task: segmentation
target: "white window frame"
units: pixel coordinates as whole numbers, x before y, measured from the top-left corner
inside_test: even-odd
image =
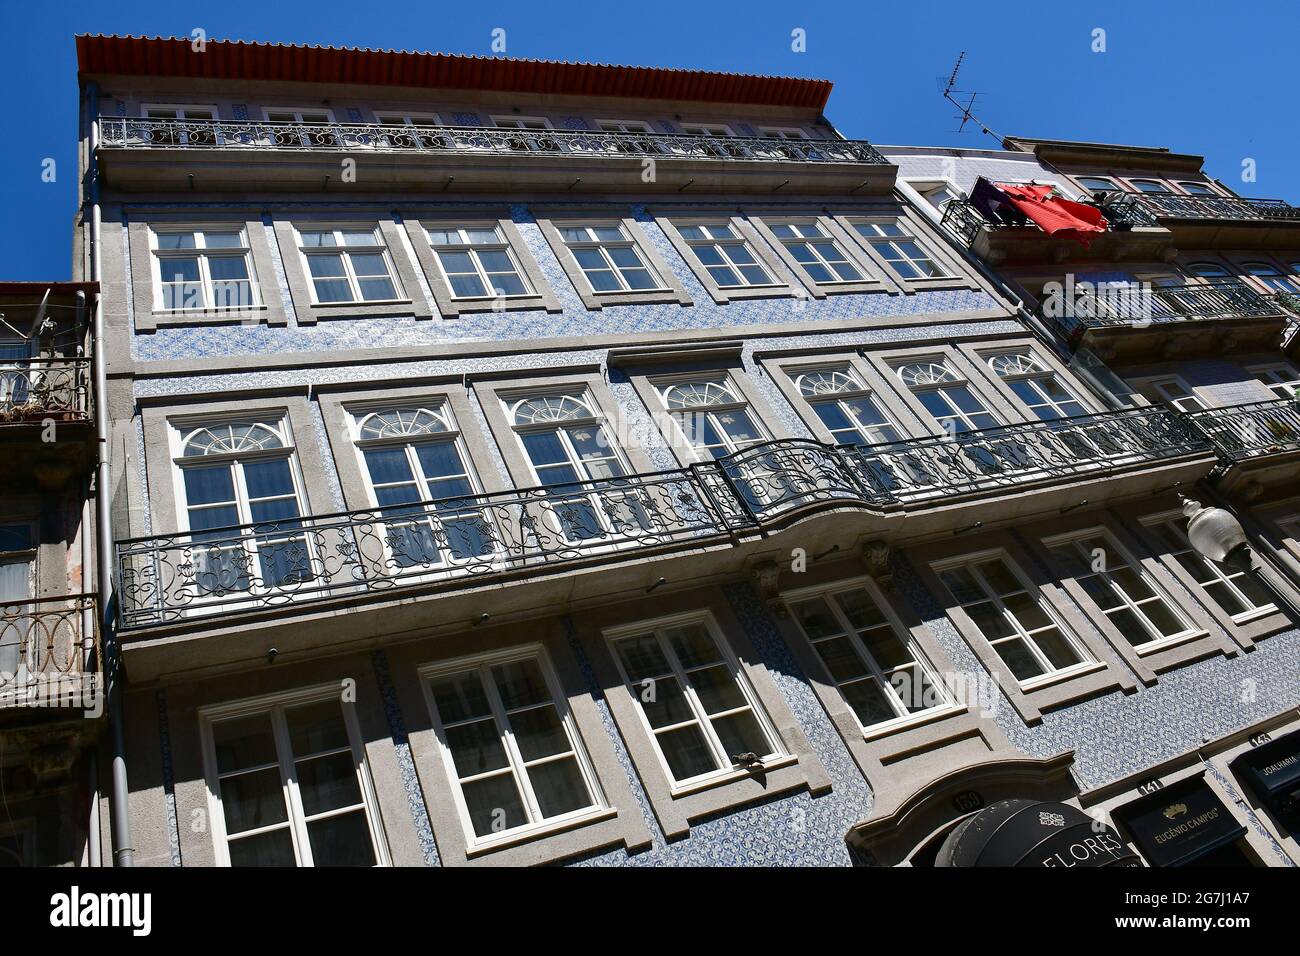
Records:
[[[777,241],[807,280],[815,286],[831,288],[879,281],[868,272],[849,252],[842,241],[833,235],[820,219],[814,217],[796,218],[765,219],[764,223]],[[805,264],[789,248],[791,243],[805,244],[824,270],[838,278],[817,281],[808,271]],[[843,262],[859,274],[856,278],[839,278],[837,270],[822,255],[812,243],[830,242],[840,254]],[[787,227],[797,231],[798,235],[791,237],[780,236],[775,231],[777,227]],[[810,225],[816,227],[821,236],[805,237],[802,233],[803,228]]]
[[[387,126],[439,126],[443,125],[439,114],[435,112],[419,112],[379,110],[375,110],[374,113],[377,124]],[[392,122],[398,118],[401,122]]]
[[[725,218],[712,221],[700,220],[680,221],[672,220],[672,225],[681,237],[681,241],[690,249],[700,270],[707,274],[718,288],[724,290],[759,289],[782,286],[786,284],[779,281],[772,275],[772,271],[734,224]],[[727,266],[740,280],[739,284],[724,284],[717,281],[710,269],[698,256],[696,247],[713,247]],[[769,281],[762,283],[751,283],[741,270],[743,266],[757,266],[767,277]],[[753,259],[752,263],[737,264],[727,250],[736,246],[743,247]],[[691,228],[703,230],[706,238],[688,238],[682,230]],[[713,236],[713,229],[723,225],[730,233],[732,238],[718,238]]]
[[[698,447],[691,442],[678,416],[686,414],[705,416],[718,434],[722,437],[725,454],[729,455],[771,440],[771,434],[729,372],[711,372],[685,373],[652,379],[651,384],[659,400],[662,411],[671,419],[677,435],[683,447],[689,448],[696,461],[702,462],[713,461],[713,457],[707,457],[704,447]],[[733,400],[719,405],[701,405],[688,408],[670,409],[667,403],[667,393],[673,386],[692,383],[717,384],[731,394]],[[760,437],[743,445],[737,442],[714,417],[714,412],[743,410]]]
[[[1300,372],[1291,362],[1271,362],[1245,366],[1243,370],[1254,377],[1263,385],[1280,398],[1290,400],[1300,393]],[[1276,380],[1271,384],[1260,381],[1259,376],[1273,376]],[[1276,388],[1282,388],[1286,390],[1286,394],[1277,393]]]
[[[1172,189],[1167,181],[1157,179],[1145,178],[1130,178],[1129,181],[1135,191],[1142,194],[1151,195],[1177,195],[1176,191]],[[1159,190],[1146,190],[1142,189],[1140,184],[1157,185],[1161,187]]]
[[[287,460],[300,518],[304,526],[303,530],[293,530],[249,536],[242,544],[232,543],[224,547],[242,547],[249,556],[250,578],[261,580],[259,544],[275,544],[280,537],[288,538],[301,537],[309,553],[309,564],[315,560],[315,548],[306,527],[310,518],[305,485],[288,414],[259,414],[255,412],[243,415],[227,414],[169,419],[169,439],[172,445],[172,477],[176,492],[178,536],[187,536],[195,533],[191,527],[184,472],[187,466],[225,464],[231,466],[238,526],[253,524],[243,465],[247,461]],[[264,424],[278,432],[284,443],[280,448],[198,456],[185,456],[184,451],[185,436],[200,428],[254,422]],[[210,610],[228,601],[241,602],[244,596],[265,595],[279,588],[254,585],[250,579],[249,588],[211,596],[201,595],[192,603]]]
[[[325,114],[327,123],[332,124],[336,123],[335,113],[331,108],[323,107],[270,107],[264,106],[262,110],[264,122],[289,122],[310,125],[316,122],[315,120],[302,120],[304,114]],[[294,120],[271,120],[271,114],[283,114],[285,113],[293,114]]]
[[[643,120],[597,119],[596,123],[598,130],[602,132],[618,132],[632,134],[651,134],[655,132],[650,123]],[[606,127],[614,127],[613,130]]]
[[[814,655],[820,658],[813,641],[798,623],[795,610],[795,603],[812,598],[820,598],[831,611],[837,624],[873,677],[879,681],[886,698],[894,709],[903,712],[894,718],[871,725],[863,725],[841,690],[841,685],[827,669],[827,673],[844,703],[859,725],[865,739],[872,739],[908,727],[924,723],[966,708],[953,698],[950,690],[933,666],[911,632],[898,617],[873,579],[865,576],[781,593],[781,598],[800,633]],[[833,599],[838,594],[859,589],[865,591],[886,620],[895,637],[905,647],[941,699],[932,706],[916,712],[909,712],[873,655],[862,641],[856,628]]]
[[[1125,565],[1136,574],[1156,597],[1141,600],[1145,604],[1162,601],[1177,620],[1184,625],[1183,630],[1173,635],[1163,635],[1150,623],[1139,605],[1111,576],[1110,561],[1106,562],[1105,570],[1094,573],[1101,577],[1152,639],[1144,643],[1135,645],[1123,638],[1138,656],[1145,656],[1202,637],[1208,632],[1196,626],[1190,616],[1165,588],[1108,529],[1102,526],[1096,526],[1042,539],[1043,547],[1050,552],[1057,548],[1072,546],[1086,538],[1101,538],[1108,552],[1119,556]],[[1111,616],[1099,607],[1102,614],[1109,621]],[[1080,556],[1084,561],[1091,561],[1091,556]]]
[[[587,286],[591,294],[595,296],[660,293],[671,291],[658,271],[643,252],[637,239],[629,234],[626,225],[620,221],[595,220],[578,222],[553,222],[561,241],[571,254],[576,249],[594,249],[598,251],[607,268],[620,284],[618,289],[596,290],[581,263],[574,257],[574,267]],[[646,288],[633,288],[628,284],[621,271],[607,251],[610,247],[629,248],[634,254],[641,266],[656,284]],[[597,229],[616,228],[623,238],[619,240],[605,240],[594,238]],[[585,229],[590,238],[582,240],[570,239],[565,236],[565,232],[572,229]]]
[[[969,376],[959,369],[947,354],[922,355],[889,361],[889,367],[902,389],[912,397],[919,407],[923,416],[934,423],[943,437],[952,438],[981,431],[985,428],[998,427],[1006,424],[1001,413],[990,408],[987,399],[974,386]],[[945,394],[944,400],[953,413],[944,417],[948,419],[958,419],[967,427],[960,431],[952,431],[931,412],[920,399],[919,394],[925,391],[942,391],[951,387],[964,387],[980,407],[980,412],[966,412],[954,401]],[[914,385],[908,384],[901,374],[903,368],[915,365],[932,365],[941,366],[952,376],[951,380]],[[993,425],[976,427],[968,416],[981,413],[993,419]]]
[[[911,283],[921,283],[959,278],[944,259],[937,255],[929,243],[917,235],[904,216],[890,217],[886,216],[866,217],[858,216],[847,219],[859,241],[868,245],[900,281]],[[921,272],[916,260],[909,256],[898,246],[898,242],[911,242],[931,264],[941,271],[936,275],[925,275],[905,276],[898,270],[893,262],[881,252],[880,247],[889,245],[917,273]],[[893,226],[901,232],[902,236],[879,235],[875,236],[864,234],[858,227],[864,225]]]
[[[313,306],[324,308],[377,306],[405,302],[405,290],[396,269],[391,251],[379,223],[343,224],[334,223],[304,224],[293,223],[293,228],[307,288]],[[321,301],[318,297],[309,259],[313,254],[340,255],[345,276],[328,278],[346,278],[353,298],[349,300]],[[365,299],[361,297],[359,281],[351,261],[352,252],[382,255],[387,271],[387,277],[393,286],[395,299]],[[344,245],[340,239],[343,232],[358,232],[368,228],[376,239],[373,245]],[[336,245],[306,246],[303,241],[303,232],[333,232]],[[369,279],[377,276],[364,276]]]
[[[1041,379],[1050,378],[1072,401],[1083,409],[1078,415],[1090,414],[1089,406],[1063,380],[1059,372],[1039,355],[1031,346],[1000,349],[979,353],[994,378],[1005,384],[1012,398],[1028,412],[1035,416],[1034,420],[1048,422],[1074,417],[1064,415],[1056,400],[1047,395],[1038,383]],[[1026,355],[1039,369],[1006,374],[999,373],[992,365],[993,360],[1001,357]],[[1031,406],[1009,386],[1016,382],[1028,382],[1040,400],[1037,405]],[[1056,419],[1041,419],[1033,409],[1041,406],[1050,407],[1057,415]]]
[[[612,815],[613,810],[602,787],[548,652],[541,643],[530,643],[491,653],[470,655],[423,665],[418,672],[421,689],[437,736],[438,747],[470,854],[534,839],[587,822]],[[530,819],[528,823],[485,837],[478,836],[474,830],[460,784],[460,776],[447,740],[444,722],[437,709],[431,683],[437,677],[473,670],[478,674],[513,775],[518,784],[521,803]],[[536,660],[593,802],[592,805],[549,818],[541,817],[523,755],[516,745],[496,683],[490,679],[491,667],[526,660]]]
[[[807,141],[811,139],[803,128],[796,127],[760,126],[757,131],[759,137]]]
[[[1227,569],[1196,552],[1186,535],[1185,527],[1186,517],[1179,509],[1141,517],[1140,522],[1153,535],[1155,525],[1172,525],[1183,545],[1179,553],[1188,553],[1210,570],[1215,578],[1243,604],[1251,605],[1255,603],[1235,585],[1234,579],[1251,573],[1240,569]],[[1221,608],[1211,593],[1206,592],[1203,584],[1197,580],[1197,585],[1205,594],[1205,600],[1220,608],[1236,624],[1243,624],[1276,613],[1279,609],[1271,602],[1234,615]],[[1179,562],[1176,554],[1170,554],[1170,561]]]
[[[997,548],[931,563],[931,567],[943,587],[948,590],[947,585],[942,582],[942,572],[956,568],[964,568],[985,594],[981,601],[971,603],[991,602],[1011,625],[1014,634],[990,640],[975,621],[971,618],[972,629],[988,647],[1022,691],[1040,689],[1105,666],[1104,662],[1099,661],[1041,591],[1004,549]],[[999,560],[1048,618],[1050,626],[1054,626],[1080,659],[1078,663],[1057,670],[1034,640],[1033,636],[1006,606],[1002,598],[984,578],[976,565],[991,560]],[[1019,639],[1044,671],[1042,675],[1022,681],[1017,678],[998,650],[997,644]],[[949,596],[965,615],[966,605],[950,592]]]
[[[831,364],[787,369],[786,373],[791,382],[794,391],[807,406],[820,425],[835,439],[834,434],[817,413],[816,406],[834,403],[862,439],[867,438],[866,431],[882,427],[891,427],[898,437],[887,441],[865,441],[853,443],[868,446],[903,441],[907,436],[905,430],[899,425],[883,400],[878,389],[874,389],[864,383],[862,375],[849,363]],[[818,373],[842,373],[854,383],[854,388],[812,396],[804,394],[800,383],[803,376]],[[845,402],[851,399],[865,400],[870,403],[885,421],[883,425],[870,426],[863,424]]]
[[[1159,403],[1173,408],[1181,412],[1198,411],[1209,407],[1195,392],[1191,385],[1179,375],[1164,375],[1134,381],[1133,386],[1140,394],[1143,387],[1148,388],[1157,395]],[[1172,397],[1168,394],[1166,386],[1172,384],[1176,385],[1184,390],[1187,394],[1185,398],[1177,399]],[[1196,407],[1186,408],[1178,403],[1188,401],[1194,402]]]
[[[705,138],[713,138],[721,136],[731,137],[736,135],[730,126],[724,123],[696,123],[683,123],[681,127],[683,135],[699,136]]]
[[[164,117],[151,117],[150,112],[155,111],[159,112],[164,111],[171,112],[175,115],[165,118],[179,120],[187,120],[192,118],[186,115],[190,111],[212,113],[210,118],[213,122],[220,120],[220,113],[216,105],[206,105],[193,103],[187,104],[153,103],[143,103],[141,107],[140,117],[148,119],[164,119]]]
[[[148,229],[154,299],[152,312],[174,314],[244,311],[263,308],[264,304],[246,225],[242,222],[223,224],[189,225],[150,225]],[[172,258],[196,258],[199,265],[199,281],[204,301],[202,305],[192,308],[169,309],[165,307],[163,296],[163,263]],[[234,306],[220,306],[215,303],[212,279],[208,260],[210,255],[218,258],[242,255],[248,277],[251,299],[250,303]],[[193,233],[196,237],[196,247],[191,249],[163,250],[159,248],[158,238],[161,234]],[[207,248],[205,235],[210,232],[237,232],[242,240],[241,246]],[[203,246],[197,245],[198,237],[202,237]]]
[[[346,404],[349,434],[370,507],[376,510],[390,506],[380,505],[365,451],[374,448],[399,449],[404,452],[413,481],[421,496],[419,500],[427,500],[428,478],[413,446],[417,443],[448,443],[455,449],[472,496],[482,496],[485,492],[451,405],[446,398],[437,397],[428,399],[394,400]],[[449,430],[421,435],[402,435],[382,438],[364,439],[360,437],[360,427],[363,420],[372,413],[390,410],[424,408],[449,425]],[[432,524],[476,512],[495,533],[491,516],[468,504],[459,510],[442,513],[434,509],[406,518],[380,522]],[[499,553],[500,541],[498,537],[494,542],[492,552],[467,558],[456,558],[449,548],[443,547],[443,560],[434,568],[440,570],[451,569],[461,565],[485,561]],[[392,555],[390,543],[385,539],[384,546],[386,554]]]
[[[521,125],[527,123],[541,123],[540,129],[553,130],[554,128],[550,120],[543,116],[503,114],[491,114],[489,118],[494,128],[522,130],[532,130],[536,131],[536,127]]]
[[[215,864],[230,867],[229,849],[220,790],[213,726],[217,721],[268,713],[288,816],[287,827],[291,835],[298,866],[311,865],[310,842],[296,780],[290,773],[295,762],[284,711],[294,706],[334,699],[339,704],[358,775],[358,781],[375,857],[375,866],[391,866],[392,862],[362,736],[353,704],[343,699],[339,684],[335,682],[316,686],[200,708],[198,717],[207,791],[207,803],[214,844]]]
[[[764,770],[770,771],[797,760],[782,738],[711,612],[705,610],[688,612],[605,630],[603,636],[624,687],[633,700],[637,718],[652,747],[672,796],[680,796],[749,774],[750,770],[732,763],[711,725],[710,718],[720,716],[707,714],[675,653],[660,633],[667,628],[697,624],[702,625],[714,643],[772,749],[768,754],[760,754]],[[681,688],[692,714],[691,720],[698,723],[706,743],[720,769],[679,781],[675,777],[660,747],[656,733],[647,718],[638,695],[639,686],[630,681],[616,646],[619,640],[652,633]]]
[[[485,220],[441,224],[421,223],[425,238],[433,252],[433,256],[452,301],[467,302],[501,299],[510,300],[533,298],[539,296],[527,273],[523,268],[510,242],[497,221]],[[487,291],[483,296],[462,296],[456,294],[449,275],[439,254],[441,250],[466,253],[471,260],[479,280]],[[499,293],[493,285],[478,253],[480,249],[505,253],[524,288],[524,292],[509,294]],[[428,234],[433,229],[440,231],[457,231],[462,241],[452,244],[434,244]],[[469,229],[492,230],[498,238],[494,243],[471,243],[466,235]]]

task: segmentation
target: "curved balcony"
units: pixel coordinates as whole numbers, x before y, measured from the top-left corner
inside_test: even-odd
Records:
[[[39,421],[53,417],[65,420],[85,420],[90,418],[90,359],[35,358],[14,360],[0,360],[0,425]]]
[[[97,619],[97,598],[93,595],[79,594],[0,604],[0,707],[92,707],[100,689],[100,653]]]
[[[443,174],[449,179],[444,188],[485,188],[545,184],[583,193],[607,184],[627,186],[630,172],[640,188],[728,186],[769,190],[782,183],[829,192],[856,187],[867,192],[892,189],[895,167],[869,142],[850,140],[793,140],[765,137],[716,136],[588,130],[556,130],[349,123],[305,123],[100,117],[99,157],[106,177],[123,188],[173,183],[207,189],[257,185],[290,186],[295,179],[321,189],[324,176],[338,181],[340,155],[356,159],[358,170],[349,188],[390,187],[407,183],[427,189]],[[653,159],[657,174],[647,181],[641,174]]]
[[[1191,412],[1185,416],[1208,439],[1221,461],[1216,475],[1227,491],[1251,499],[1258,498],[1268,487],[1294,486],[1297,463],[1300,463],[1300,407],[1295,400],[1276,399]]]
[[[119,621],[124,630],[352,595],[385,592],[417,585],[456,586],[633,557],[733,542],[818,511],[847,508],[877,514],[943,509],[963,496],[983,505],[991,495],[1020,493],[1039,484],[1070,483],[1124,469],[1138,469],[1208,452],[1205,440],[1173,413],[1163,409],[1135,409],[1053,421],[1014,424],[949,438],[925,438],[871,446],[830,446],[806,438],[762,443],[720,460],[665,472],[302,518],[289,522],[255,524],[123,540],[116,543]]]

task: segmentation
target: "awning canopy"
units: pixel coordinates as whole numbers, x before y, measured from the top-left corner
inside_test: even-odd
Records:
[[[1023,799],[1008,799],[991,804],[958,825],[945,841],[938,854],[934,865],[948,867],[1075,867],[1136,866],[1141,864],[1113,828],[1102,825],[1078,808],[1067,804]]]
[[[1156,791],[1116,811],[1114,815],[1130,833],[1149,864],[1158,867],[1182,866],[1243,836],[1246,831],[1202,778],[1198,776]]]

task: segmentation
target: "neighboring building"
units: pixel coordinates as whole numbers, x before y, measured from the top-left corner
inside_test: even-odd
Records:
[[[92,827],[97,772],[95,753],[103,715],[98,617],[100,609],[93,572],[97,492],[92,481],[97,460],[91,363],[90,318],[99,294],[94,282],[0,282],[0,516],[0,795],[0,866],[86,865],[98,851],[98,822]]]
[[[1182,546],[1174,491],[1218,479],[1221,459],[1198,427],[1159,402],[1118,402],[1104,366],[1072,367],[1069,350],[941,226],[870,143],[842,139],[821,115],[831,84],[817,80],[222,42],[80,36],[84,153],[95,189],[78,237],[102,261],[112,483],[116,630],[122,656],[134,850],[139,864],[926,864],[970,862],[971,813],[1014,814],[1021,837],[1051,835],[1042,863],[1148,856],[1149,825],[1129,791],[1158,789],[1212,819],[1181,853],[1291,866],[1300,854],[1287,822],[1250,791],[1235,752],[1298,725],[1300,633],[1240,575],[1212,572]],[[1084,845],[1079,807],[1109,812],[1118,827]],[[1222,592],[1254,601],[1247,612],[1224,610]],[[1280,559],[1271,585],[1298,598]]]

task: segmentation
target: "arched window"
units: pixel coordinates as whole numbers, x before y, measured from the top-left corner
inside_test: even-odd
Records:
[[[720,458],[765,440],[766,436],[754,421],[743,398],[739,396],[731,382],[724,375],[705,379],[696,379],[657,386],[663,403],[696,453],[705,458]]]
[[[512,420],[516,426],[523,426],[595,418],[595,414],[582,398],[571,394],[549,394],[524,399],[516,402],[512,408]]]
[[[1284,276],[1281,271],[1271,264],[1258,262],[1245,263],[1243,267],[1248,274],[1257,278],[1272,290],[1276,291],[1294,293],[1300,291],[1294,282]]]
[[[899,377],[946,433],[953,435],[1000,425],[999,420],[987,410],[982,401],[946,362],[923,362],[901,366],[896,370]]]
[[[901,441],[901,434],[851,368],[813,370],[799,375],[795,385],[836,443],[869,445]]]
[[[1061,383],[1054,372],[1031,352],[1011,352],[990,356],[987,361],[995,374],[1004,381],[1021,402],[1041,420],[1047,421],[1087,414],[1087,409]]]
[[[451,427],[441,410],[424,407],[396,407],[370,412],[358,421],[358,439],[365,440],[427,435],[450,431]]]
[[[278,429],[269,424],[261,422],[239,422],[203,426],[188,433],[183,442],[182,457],[191,457],[267,450],[285,447],[285,443]]]
[[[1153,180],[1141,180],[1135,179],[1130,181],[1134,187],[1141,192],[1149,194],[1169,194],[1171,191],[1164,183]]]
[[[1110,192],[1121,191],[1113,180],[1102,177],[1081,177],[1075,177],[1079,185],[1093,193],[1102,192]]]

